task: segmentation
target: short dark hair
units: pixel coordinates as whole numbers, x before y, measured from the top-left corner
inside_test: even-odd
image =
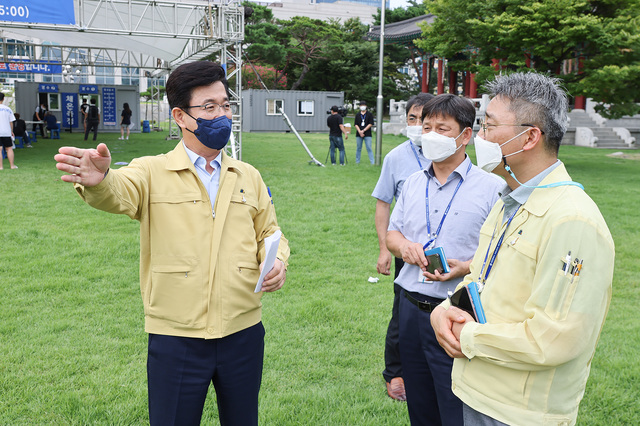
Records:
[[[20,119],[20,115],[19,113],[15,113],[14,115],[17,121],[17,119]]]
[[[334,112],[338,112],[339,109],[337,105],[336,107],[335,105],[331,107],[331,111]]]
[[[228,85],[224,68],[220,64],[208,61],[197,61],[184,64],[175,69],[170,75],[166,84],[166,92],[170,108],[184,108],[189,107],[193,89],[200,87],[208,86],[218,81],[222,81],[228,96],[229,94]]]
[[[422,114],[422,121],[426,118],[440,115],[446,117],[452,117],[460,125],[460,131],[468,127],[472,129],[476,115],[476,110],[472,102],[468,99],[451,94],[441,94],[436,96],[423,107]]]
[[[0,101],[4,100],[5,96],[4,93],[0,92]]]
[[[92,104],[96,104],[96,99],[94,98],[92,98],[90,102]]]
[[[408,100],[405,111],[407,115],[413,106],[418,106],[422,107],[428,102],[436,96],[429,93],[419,93]]]

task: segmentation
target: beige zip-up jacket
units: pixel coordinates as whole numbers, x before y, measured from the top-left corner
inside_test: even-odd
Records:
[[[257,324],[261,319],[261,293],[255,294],[254,290],[259,276],[259,265],[265,258],[264,239],[279,229],[273,204],[261,176],[255,168],[222,153],[220,182],[213,212],[209,198],[181,142],[172,151],[158,156],[135,159],[126,167],[110,171],[100,184],[89,188],[77,184],[76,189],[84,200],[93,207],[111,213],[124,214],[140,222],[140,283],[145,315],[145,329],[148,333],[209,339],[224,337]],[[288,241],[282,236],[277,257],[287,265],[289,253]]]
[[[507,229],[506,234],[481,296],[487,320],[487,324],[469,323],[463,328],[460,338],[461,348],[466,358],[455,359],[452,374],[452,391],[467,405],[504,423],[523,426],[545,425],[564,426],[575,424],[580,400],[584,394],[592,359],[611,299],[615,249],[609,229],[597,206],[583,190],[573,186],[563,186],[535,189],[520,209]],[[490,258],[506,225],[502,223],[503,202],[499,199],[481,229],[478,249],[462,286],[478,279],[488,250]],[[539,185],[572,180],[561,163]],[[582,262],[579,274],[572,266],[575,258]],[[569,254],[572,260],[568,269],[563,264]],[[446,300],[442,306],[450,306]]]

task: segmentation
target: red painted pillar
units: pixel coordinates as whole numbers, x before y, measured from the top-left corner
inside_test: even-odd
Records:
[[[499,71],[500,69],[500,60],[498,59],[492,59],[492,65],[494,68],[494,70]]]
[[[438,63],[437,84],[437,94],[439,95],[444,93],[444,80],[443,82],[444,74],[444,61],[442,58],[438,58]]]
[[[585,96],[581,95],[575,97],[575,103],[574,108],[577,109],[585,109],[586,107],[586,100]],[[584,57],[580,56],[578,59],[578,74],[582,74]]]
[[[470,86],[469,93],[469,97],[472,98],[477,98],[477,84],[475,80],[475,73],[469,73],[469,88]]]
[[[430,59],[426,57],[423,57],[422,66],[422,83],[421,88],[423,93],[427,93],[428,91],[428,80],[427,80],[429,65]]]
[[[525,53],[525,63],[527,68],[531,68],[531,55],[529,53]]]

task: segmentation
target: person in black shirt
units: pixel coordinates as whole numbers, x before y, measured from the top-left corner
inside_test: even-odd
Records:
[[[35,109],[33,117],[33,121],[39,122],[41,123],[34,123],[32,128],[33,132],[36,132],[37,127],[39,124],[41,136],[44,138],[45,137],[44,128],[43,124],[45,115],[47,111],[47,107],[44,103],[40,103],[40,105]]]
[[[14,115],[16,119],[14,123],[14,137],[21,137],[28,148],[32,147],[26,128],[26,124],[25,120],[21,119],[19,113],[15,113]]]
[[[89,133],[93,130],[93,140],[95,141],[97,137],[98,127],[100,119],[100,113],[99,109],[96,105],[96,99],[91,99],[91,104],[88,110],[86,120],[87,126],[85,131],[84,140],[87,140]]]
[[[331,106],[331,114],[327,119],[327,124],[330,129],[329,133],[330,145],[330,153],[332,165],[336,165],[335,151],[336,147],[340,153],[340,165],[345,166],[345,150],[342,135],[343,133],[347,140],[348,135],[343,124],[343,117],[338,112],[338,106]]]
[[[364,140],[370,162],[373,166],[374,162],[374,157],[372,149],[372,134],[371,129],[374,123],[373,115],[367,110],[366,102],[362,101],[360,103],[360,112],[355,117],[356,139],[357,143],[356,150],[356,164],[360,163],[362,144],[363,140]]]
[[[121,114],[121,136],[118,140],[125,140],[124,132],[126,128],[126,140],[129,140],[132,111],[130,108],[128,103],[123,103],[123,110]]]

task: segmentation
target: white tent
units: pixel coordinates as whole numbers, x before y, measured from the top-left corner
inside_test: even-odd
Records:
[[[8,54],[8,49],[3,48],[4,62],[27,59],[34,63],[47,63],[69,65],[83,69],[90,73],[93,68],[102,66],[136,68],[148,71],[152,77],[160,76],[183,63],[201,59],[219,51],[217,60],[227,66],[228,79],[236,83],[229,87],[231,103],[237,107],[233,116],[235,136],[232,141],[230,154],[236,158],[241,158],[241,117],[240,113],[242,45],[244,37],[244,7],[236,0],[30,0],[28,6],[0,6],[1,10],[5,12],[0,19],[14,19],[0,22],[0,36],[5,43],[7,39],[26,40],[34,48],[24,49],[29,58],[15,58]],[[47,9],[54,7],[58,11],[68,7],[66,21],[58,19],[49,19]],[[170,125],[170,137],[178,137],[178,130]],[[50,54],[54,47],[55,51],[54,57]]]
[[[67,25],[18,21],[0,21],[0,29],[4,38],[37,39],[55,43],[63,47],[90,48],[106,49],[128,53],[112,53],[112,62],[126,56],[129,62],[133,51],[136,55],[136,65],[142,68],[173,68],[183,62],[196,60],[223,49],[225,45],[243,41],[244,9],[236,0],[226,2],[205,0],[174,1],[120,0],[73,0],[75,24]],[[47,2],[32,1],[32,8],[45,7]],[[41,16],[47,11],[34,11],[30,14]],[[5,13],[2,18],[11,19],[10,15]]]

